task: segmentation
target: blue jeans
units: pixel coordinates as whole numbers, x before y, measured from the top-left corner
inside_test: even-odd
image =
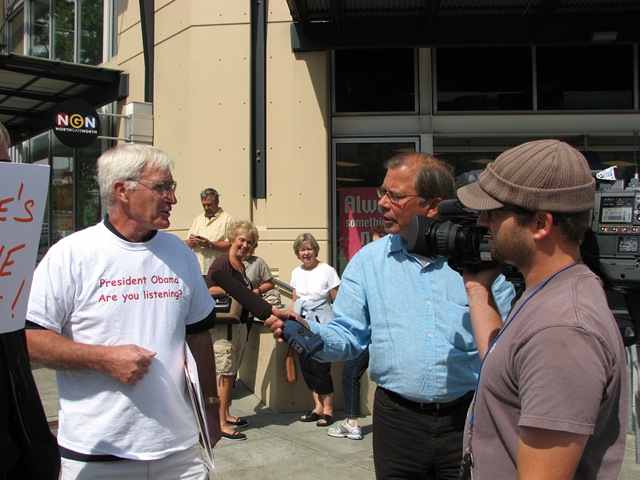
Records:
[[[344,412],[347,417],[360,417],[360,379],[368,367],[369,359],[369,350],[367,349],[356,358],[345,362],[342,373],[342,381],[344,400]]]

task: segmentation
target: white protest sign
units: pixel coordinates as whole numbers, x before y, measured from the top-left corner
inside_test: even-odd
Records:
[[[15,331],[24,327],[28,300],[40,237],[49,181],[49,166],[11,163],[0,163],[0,333]]]

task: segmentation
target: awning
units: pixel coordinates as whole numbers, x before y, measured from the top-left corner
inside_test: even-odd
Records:
[[[53,110],[58,103],[70,98],[79,98],[98,108],[128,96],[128,75],[119,70],[93,66],[69,63],[21,55],[0,55],[0,120],[10,132],[12,144],[28,139],[53,127]]]
[[[292,49],[296,51],[353,48],[479,46],[583,45],[595,42],[609,42],[635,44],[640,42],[640,2],[632,0],[381,0],[372,1],[351,0],[287,0],[292,18]]]

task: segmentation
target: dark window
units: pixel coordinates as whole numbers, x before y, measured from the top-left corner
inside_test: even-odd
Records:
[[[80,42],[79,63],[93,65],[102,64],[103,50],[103,0],[84,0],[81,5],[81,23]]]
[[[533,110],[532,92],[531,49],[523,47],[519,48],[437,48],[436,53],[437,108],[438,112],[456,111],[500,111]]]
[[[578,110],[629,109],[633,108],[633,59],[631,46],[591,46],[587,47],[538,47],[537,53],[538,110]]]
[[[49,2],[46,0],[34,0],[31,4],[31,36],[30,55],[43,58],[49,58],[50,54],[49,49],[49,31],[50,27]]]
[[[54,20],[55,24],[54,33],[54,38],[53,59],[69,62],[74,62],[75,21],[76,9],[75,1],[67,0],[64,0],[54,3]]]
[[[337,219],[337,258],[334,264],[340,275],[353,255],[366,243],[370,242],[369,229],[382,223],[382,215],[378,208],[378,199],[375,188],[381,185],[386,173],[383,165],[386,160],[398,154],[415,152],[419,146],[417,140],[387,139],[380,141],[371,141],[364,139],[358,142],[340,142],[335,144],[336,168],[337,204],[338,212]]]
[[[334,55],[335,75],[335,113],[384,112],[417,112],[415,62],[415,54],[413,49],[387,49],[385,50],[336,50]]]

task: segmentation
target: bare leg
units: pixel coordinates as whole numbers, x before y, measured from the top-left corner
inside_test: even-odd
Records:
[[[313,401],[314,399],[314,406],[315,404],[313,411],[317,413],[319,415],[321,415],[326,412],[324,412],[324,407],[319,395],[314,391],[312,391]]]
[[[218,394],[220,398],[220,422],[221,430],[226,433],[233,434],[234,430],[229,426],[227,420],[231,416],[229,411],[233,385],[234,376],[219,375],[217,383],[218,385]]]

